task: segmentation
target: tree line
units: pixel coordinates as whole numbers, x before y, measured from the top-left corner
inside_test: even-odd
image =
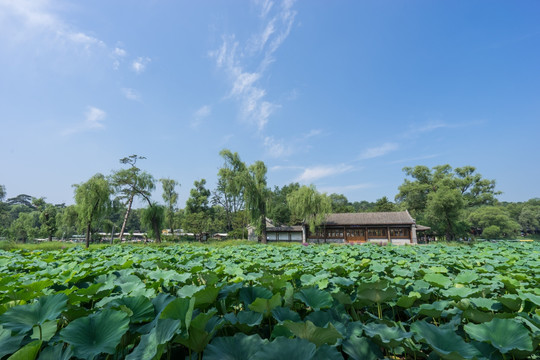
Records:
[[[516,237],[520,232],[538,234],[540,226],[540,199],[531,199],[526,202],[501,202],[496,199],[500,192],[495,189],[495,180],[484,179],[472,166],[453,168],[449,165],[442,165],[431,168],[422,165],[404,168],[405,178],[393,202],[385,196],[373,202],[363,201],[350,202],[343,194],[320,193],[313,185],[308,186],[292,183],[279,187],[269,188],[266,177],[267,168],[261,160],[247,166],[237,153],[224,148],[220,153],[223,163],[217,174],[217,185],[213,191],[207,188],[206,179],[195,180],[184,208],[178,208],[177,180],[166,178],[157,179],[139,167],[140,161],[145,160],[143,156],[133,155],[120,159],[123,168],[113,171],[110,175],[96,174],[85,182],[73,185],[75,205],[53,204],[47,203],[44,198],[38,198],[25,194],[6,199],[6,188],[0,184],[0,237],[23,242],[40,237],[65,239],[83,232],[87,245],[97,238],[97,232],[113,233],[120,232],[119,239],[141,230],[157,242],[161,241],[163,228],[168,228],[167,239],[178,239],[182,231],[196,234],[199,239],[204,234],[226,232],[229,238],[242,239],[247,237],[247,226],[252,225],[262,242],[266,242],[266,219],[271,219],[274,225],[303,225],[313,231],[328,213],[334,213],[408,210],[417,223],[431,227],[431,233],[447,240],[476,237],[491,238]],[[158,184],[162,187],[161,203],[151,197]],[[147,205],[143,208],[133,209],[135,199]]]

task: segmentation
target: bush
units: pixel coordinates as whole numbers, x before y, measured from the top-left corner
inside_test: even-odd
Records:
[[[482,236],[486,239],[496,239],[501,237],[501,230],[499,227],[495,225],[491,225],[483,229]]]

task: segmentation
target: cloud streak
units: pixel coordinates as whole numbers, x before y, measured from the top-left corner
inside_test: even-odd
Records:
[[[141,100],[141,96],[140,95],[136,90],[129,88],[122,88],[122,92],[125,98],[129,100],[135,101],[139,101]]]
[[[71,135],[71,134],[83,132],[91,130],[103,129],[105,127],[103,123],[106,117],[106,112],[96,107],[89,106],[85,114],[85,117],[83,121],[73,127],[67,129],[62,132],[62,135]]]
[[[131,68],[135,73],[139,74],[145,71],[147,66],[151,61],[152,60],[148,57],[139,57],[132,61]]]
[[[311,167],[305,168],[303,172],[294,180],[301,183],[309,183],[319,179],[331,176],[342,174],[353,170],[353,166],[342,164],[337,165],[332,165],[326,166],[322,165]]]
[[[368,148],[361,153],[359,157],[362,160],[370,159],[383,156],[389,153],[398,149],[399,145],[396,143],[391,143],[389,142],[377,147]]]
[[[289,34],[296,14],[292,9],[294,1],[286,0],[281,5],[271,16],[272,11],[275,7],[272,1],[260,1],[259,5],[261,9],[260,17],[263,22],[262,31],[254,35],[243,45],[234,35],[223,36],[222,43],[219,49],[209,53],[215,59],[217,67],[223,69],[229,78],[231,85],[231,89],[228,97],[234,98],[239,102],[241,119],[255,125],[259,131],[263,130],[268,122],[271,115],[280,105],[267,99],[267,90],[259,83],[265,73],[269,64],[274,61],[272,56]],[[248,70],[248,63],[257,64],[254,69]]]
[[[193,119],[191,123],[191,128],[195,128],[199,127],[203,120],[210,116],[212,110],[210,106],[208,105],[204,105],[196,111],[193,115]]]

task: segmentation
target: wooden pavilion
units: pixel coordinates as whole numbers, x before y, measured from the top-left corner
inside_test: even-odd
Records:
[[[401,212],[344,213],[329,214],[324,222],[312,234],[307,228],[307,241],[313,243],[361,243],[396,244],[417,244],[417,231],[422,231],[429,230],[429,227],[417,225],[415,221],[406,210]],[[302,226],[284,226],[282,227],[271,227],[267,228],[267,237],[268,241],[302,241]]]

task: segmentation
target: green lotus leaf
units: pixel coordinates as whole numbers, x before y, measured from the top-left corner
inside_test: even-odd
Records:
[[[407,295],[401,296],[398,300],[396,304],[397,305],[403,308],[408,308],[412,307],[415,301],[421,298],[421,297],[420,293],[412,291]]]
[[[193,275],[190,273],[180,273],[176,271],[172,270],[167,270],[160,269],[152,271],[147,273],[148,278],[155,280],[163,280],[166,284],[172,281],[180,283],[184,283]]]
[[[31,336],[31,339],[48,341],[56,334],[57,330],[57,320],[53,320],[51,321],[47,321],[40,325],[37,325],[33,327],[33,332]]]
[[[252,311],[240,311],[236,316],[236,318],[238,323],[247,325],[250,327],[256,326],[260,324],[263,319],[263,314],[261,313],[256,312]]]
[[[300,300],[305,304],[310,307],[317,311],[323,308],[328,308],[332,306],[333,302],[332,296],[328,292],[314,288],[305,288],[294,294],[294,298]]]
[[[195,305],[196,307],[200,307],[202,305],[206,306],[214,304],[215,301],[218,295],[220,290],[218,287],[212,286],[206,286],[205,288],[198,291],[192,296],[194,296],[196,300]]]
[[[463,311],[462,317],[475,323],[482,323],[491,321],[494,317],[494,314],[490,312],[486,312],[478,309],[471,308],[467,308],[467,309]]]
[[[514,294],[506,294],[496,299],[512,312],[516,312],[520,309],[522,304],[522,300],[518,295]]]
[[[478,308],[483,310],[490,311],[497,311],[501,309],[503,305],[499,302],[495,300],[486,298],[470,298],[469,300]]]
[[[154,311],[154,307],[150,300],[143,296],[138,296],[136,297],[124,297],[114,300],[109,303],[109,306],[114,307],[118,307],[125,306],[130,309],[132,313],[130,316],[130,322],[135,324],[152,320],[155,316]]]
[[[6,360],[35,360],[41,347],[43,341],[41,340],[36,340],[27,344],[12,355]]]
[[[14,352],[19,348],[22,341],[25,336],[22,334],[18,334],[12,335],[11,331],[0,326],[0,358],[2,358],[6,355]]]
[[[226,299],[229,295],[234,293],[238,291],[243,285],[243,283],[233,283],[235,284],[231,284],[227,285],[220,289],[218,296],[218,300]]]
[[[206,313],[201,313],[192,320],[188,332],[188,337],[177,337],[177,341],[194,351],[198,353],[202,352],[212,338],[216,331],[220,329],[224,322],[222,318],[215,316],[217,310],[213,310]]]
[[[69,360],[73,358],[73,354],[71,346],[64,349],[64,343],[60,343],[53,346],[50,345],[41,350],[39,355],[38,360]]]
[[[316,352],[313,358],[313,360],[342,360],[344,359],[342,354],[338,351],[336,347],[329,346],[329,345],[324,344],[317,348]]]
[[[247,307],[254,301],[258,298],[268,299],[272,298],[273,294],[271,291],[263,287],[249,287],[243,288],[239,290],[239,300]]]
[[[343,350],[351,359],[358,360],[377,360],[383,358],[383,355],[378,347],[367,338],[353,335],[343,343]]]
[[[451,287],[448,289],[442,290],[441,292],[445,297],[452,298],[458,300],[463,298],[467,298],[472,295],[475,294],[479,293],[481,291],[478,289],[474,289],[466,287]]]
[[[530,301],[532,303],[537,306],[540,306],[540,296],[532,293],[527,293],[520,291],[518,291],[518,294],[521,299]]]
[[[155,328],[153,328],[151,332],[142,336],[140,341],[136,348],[125,358],[128,360],[149,360],[161,357],[161,353],[165,350],[165,345],[176,333],[180,327],[180,321],[172,319],[159,319]]]
[[[249,336],[242,333],[238,333],[231,337],[215,337],[210,344],[208,344],[204,351],[203,358],[206,360],[251,360],[254,356],[268,341],[262,339],[257,334]]]
[[[357,299],[371,301],[369,302],[379,303],[379,304],[394,298],[397,294],[396,290],[392,287],[389,286],[389,282],[386,280],[381,280],[374,282],[368,282],[360,284],[357,290]]]
[[[323,344],[327,344],[331,345],[335,344],[337,340],[342,338],[342,335],[335,328],[330,322],[326,328],[318,327],[308,320],[309,321],[296,323],[290,321],[286,321],[282,324],[286,327],[295,335],[299,338],[305,339],[313,343],[318,347]]]
[[[189,285],[185,285],[177,291],[177,296],[183,298],[188,298],[193,296],[196,292],[201,290],[205,288],[204,286]]]
[[[269,316],[272,310],[277,307],[282,305],[282,299],[280,294],[275,294],[271,299],[267,299],[259,298],[255,299],[248,307],[253,311],[261,313],[265,316]]]
[[[401,345],[404,340],[409,338],[413,335],[411,332],[407,332],[396,326],[391,327],[384,324],[369,323],[364,325],[364,331],[367,336],[379,341],[379,342],[387,345],[393,348],[399,345]]]
[[[196,299],[194,298],[189,299],[185,298],[177,298],[169,303],[162,311],[160,315],[160,319],[169,319],[180,320],[182,325],[182,329],[189,329],[192,318]]]
[[[0,315],[0,323],[5,329],[9,329],[16,332],[26,332],[30,330],[36,325],[40,325],[49,320],[55,320],[67,307],[67,296],[64,294],[56,294],[38,298],[38,300],[30,304],[22,305],[8,309],[4,314]]]
[[[122,337],[127,331],[129,327],[129,318],[125,312],[117,311],[110,309],[106,309],[100,312],[92,314],[87,317],[80,318],[75,320],[66,326],[60,333],[61,339],[73,346],[74,355],[80,358],[87,359],[92,359],[100,353],[114,354],[116,346],[119,344]]]
[[[465,332],[472,338],[478,341],[487,342],[499,350],[503,354],[513,350],[533,351],[533,347],[532,340],[529,332],[522,323],[519,322],[514,319],[504,319],[494,318],[492,321],[480,324],[468,324],[464,326]]]
[[[465,284],[469,284],[477,280],[478,279],[478,275],[475,271],[469,270],[464,270],[466,271],[462,271],[455,277],[454,282],[456,283]]]
[[[430,324],[424,321],[417,321],[411,325],[411,331],[418,337],[424,341],[440,356],[446,359],[454,360],[471,359],[482,354],[470,344],[465,342],[450,326],[440,327]]]
[[[446,288],[452,285],[452,280],[446,276],[439,273],[428,273],[424,275],[423,279],[433,285],[440,287]]]
[[[314,359],[317,351],[316,345],[304,339],[295,338],[291,339],[283,337],[278,337],[273,341],[263,346],[252,358],[254,360],[265,360],[288,359],[297,359],[310,360]]]
[[[294,322],[300,322],[301,320],[300,315],[296,312],[288,308],[284,307],[277,307],[272,310],[272,314],[275,320],[280,324],[287,320],[290,320]]]

